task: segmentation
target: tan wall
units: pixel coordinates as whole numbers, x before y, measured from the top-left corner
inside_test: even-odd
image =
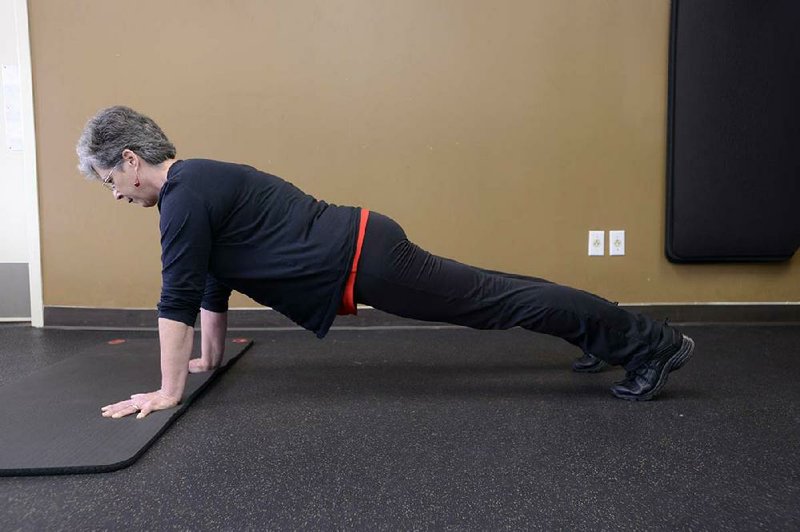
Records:
[[[203,157],[245,162],[288,179],[315,196],[335,203],[365,206],[397,218],[414,241],[439,254],[489,268],[525,273],[584,288],[623,302],[800,301],[799,259],[772,265],[672,265],[664,258],[665,146],[669,0],[329,0],[309,1],[213,0],[79,1],[29,0],[38,151],[45,305],[152,307],[159,297],[160,273],[157,211],[115,202],[100,185],[83,181],[75,168],[74,145],[86,120],[99,108],[121,102],[156,118],[179,149],[180,158]],[[589,229],[627,230],[627,256],[588,258],[587,233]],[[231,304],[241,306],[248,300],[236,297]]]

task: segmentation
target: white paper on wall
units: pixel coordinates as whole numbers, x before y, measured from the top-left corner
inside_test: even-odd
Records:
[[[4,64],[2,66],[3,112],[5,121],[6,143],[6,149],[14,151],[23,151],[23,133],[21,103],[21,91],[18,65],[10,65]]]

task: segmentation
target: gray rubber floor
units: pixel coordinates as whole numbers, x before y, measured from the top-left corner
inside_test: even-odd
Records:
[[[0,530],[574,530],[798,530],[800,522],[800,326],[690,326],[682,329],[698,343],[695,357],[671,379],[657,401],[636,404],[612,398],[608,386],[623,375],[620,369],[593,375],[573,375],[568,366],[578,351],[561,340],[524,331],[420,330],[334,331],[322,342],[306,331],[245,332],[257,343],[132,466],[114,473],[55,477],[0,478]],[[0,386],[111,339],[153,337],[154,332],[92,332],[0,327]],[[122,396],[149,390],[120,390]]]

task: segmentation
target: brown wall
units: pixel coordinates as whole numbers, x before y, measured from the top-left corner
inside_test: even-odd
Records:
[[[669,0],[337,0],[302,1],[220,0],[72,1],[29,0],[39,173],[45,305],[152,307],[158,300],[160,278],[157,211],[115,202],[101,186],[82,180],[75,167],[74,145],[86,120],[100,107],[124,103],[154,117],[174,141],[182,158],[204,157],[248,163],[290,180],[314,196],[336,203],[364,206],[392,216],[404,225],[411,239],[434,252],[480,266],[535,275],[584,288],[623,302],[800,301],[799,260],[769,265],[672,265],[664,258],[665,148]],[[591,229],[626,229],[627,256],[587,257],[587,232]],[[243,306],[247,300],[237,296],[231,304]]]

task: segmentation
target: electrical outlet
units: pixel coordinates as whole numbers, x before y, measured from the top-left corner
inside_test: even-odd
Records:
[[[589,230],[588,251],[588,256],[604,256],[604,241],[605,231],[599,231]]]
[[[625,230],[613,230],[609,232],[609,254],[612,256],[620,256],[625,255]]]

